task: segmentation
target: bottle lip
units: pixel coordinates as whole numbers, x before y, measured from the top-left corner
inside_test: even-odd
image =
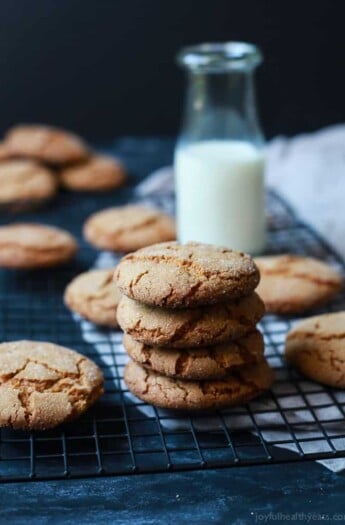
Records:
[[[221,72],[234,70],[241,71],[247,71],[252,69],[259,65],[263,59],[260,49],[255,45],[250,43],[233,41],[234,42],[226,42],[204,43],[186,47],[181,49],[176,58],[178,64],[194,72]]]

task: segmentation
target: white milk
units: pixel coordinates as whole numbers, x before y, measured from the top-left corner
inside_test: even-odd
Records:
[[[220,245],[251,253],[259,253],[263,250],[265,242],[264,193],[264,158],[262,153],[251,144],[238,141],[210,140],[178,148],[175,157],[175,180],[177,204],[177,216],[178,238],[180,242],[195,241]]]

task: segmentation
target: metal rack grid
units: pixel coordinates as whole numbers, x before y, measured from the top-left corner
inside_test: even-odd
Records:
[[[106,392],[102,400],[81,419],[58,429],[45,432],[21,432],[4,429],[0,430],[0,481],[13,481],[85,477],[214,468],[345,457],[345,432],[342,428],[344,422],[345,398],[341,392],[307,381],[286,365],[282,356],[285,334],[296,319],[267,316],[261,324],[266,343],[266,354],[270,363],[276,370],[277,380],[271,392],[259,399],[245,406],[212,414],[167,413],[148,406],[129,396],[122,382],[123,353],[121,347],[121,333],[100,332],[103,346],[87,343],[81,336],[80,326],[63,305],[62,294],[66,285],[74,276],[92,265],[97,253],[82,241],[80,232],[83,220],[91,212],[114,201],[113,195],[96,201],[93,197],[79,197],[65,193],[52,207],[40,212],[40,221],[68,227],[81,241],[80,254],[75,262],[57,271],[21,272],[0,271],[1,302],[0,307],[0,332],[2,341],[21,339],[49,340],[77,350],[95,360],[103,369],[106,381]],[[269,252],[290,251],[317,256],[334,264],[344,271],[342,260],[311,229],[298,221],[279,197],[271,195],[269,199]],[[339,310],[345,307],[345,294],[328,306],[328,310]],[[118,199],[126,200],[132,195],[130,190],[125,190]],[[165,198],[155,204],[166,205]]]

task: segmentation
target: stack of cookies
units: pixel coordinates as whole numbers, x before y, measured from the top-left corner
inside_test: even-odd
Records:
[[[256,324],[264,314],[264,305],[254,291],[259,281],[259,271],[251,258],[245,254],[214,246],[194,243],[183,245],[173,242],[166,242],[146,247],[124,257],[116,269],[115,278],[120,290],[124,295],[120,302],[117,313],[118,323],[124,331],[124,346],[131,359],[125,369],[124,378],[131,392],[144,401],[163,408],[188,409],[211,409],[241,404],[257,396],[270,387],[273,380],[273,374],[264,357],[264,347],[262,335],[256,328]]]

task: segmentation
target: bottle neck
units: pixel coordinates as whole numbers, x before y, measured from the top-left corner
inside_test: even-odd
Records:
[[[251,142],[259,147],[263,145],[263,137],[257,115],[253,71],[237,71],[216,73],[188,72],[188,83],[181,139],[184,142],[191,142],[203,140],[237,140]]]

